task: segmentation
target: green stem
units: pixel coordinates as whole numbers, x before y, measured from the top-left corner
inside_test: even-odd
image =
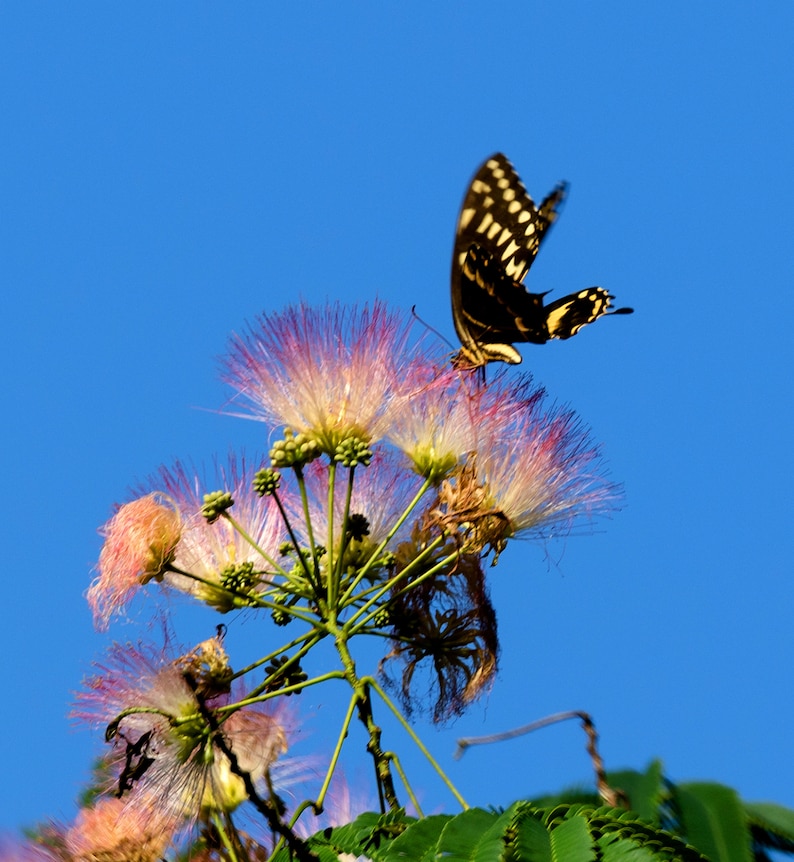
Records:
[[[229,856],[230,862],[238,862],[237,853],[224,824],[216,812],[213,812],[211,820]]]
[[[314,804],[315,810],[323,808],[324,800],[329,788],[331,780],[341,754],[341,750],[347,735],[352,716],[357,704],[357,697],[354,693],[350,700],[340,732],[331,759],[327,772],[319,793]]]
[[[396,706],[386,694],[373,677],[363,677],[361,682],[373,688],[380,696],[415,743],[464,810],[468,810],[469,806],[417,735]]]
[[[232,679],[239,678],[265,664],[277,656],[286,652],[299,644],[304,644],[296,655],[300,658],[304,655],[318,642],[326,635],[326,634],[315,631],[303,635],[286,644],[281,646],[270,653],[238,671],[233,674]]]
[[[420,806],[417,798],[408,780],[398,756],[390,751],[390,758],[405,788],[411,802],[419,817],[422,818],[424,815]]]
[[[300,464],[295,464],[293,468],[299,488],[304,518],[313,564],[313,573],[308,571],[308,566],[303,563],[307,576],[315,591],[320,608],[324,607],[324,593],[321,581],[319,557],[314,535],[307,490],[302,468]],[[298,557],[301,558],[300,550],[296,540],[291,533]],[[282,517],[286,519],[286,514]]]
[[[341,599],[340,606],[346,606],[349,602],[350,596],[355,588],[368,573],[371,568],[377,561],[385,548],[408,517],[432,484],[429,479],[425,481],[405,510],[378,546],[347,589]]]
[[[346,673],[338,670],[328,672],[319,676],[263,694],[265,684],[258,686],[255,694],[233,704],[216,708],[216,712],[223,713],[224,711],[235,710],[241,707],[255,703],[262,703],[273,698],[292,693],[297,693],[308,687],[333,679],[347,679]]]
[[[366,746],[373,759],[376,772],[378,788],[390,810],[397,810],[400,806],[397,798],[390,766],[390,758],[384,752],[381,746],[382,729],[374,722],[369,684],[358,677],[353,659],[347,644],[348,636],[344,629],[331,624],[328,631],[335,636],[335,644],[343,664],[345,676],[354,693],[353,701],[357,710],[359,719],[366,729],[370,738]]]
[[[349,541],[348,530],[355,466],[349,467],[349,469],[342,523],[338,553],[335,565],[331,566],[331,562],[329,558],[329,606],[336,609],[340,584],[343,573],[342,569],[344,562],[345,552]],[[329,509],[333,501],[329,499]]]
[[[303,555],[300,551],[300,545],[291,524],[286,511],[277,493],[273,491],[273,496],[289,535],[299,561],[303,569],[304,573],[316,596],[319,594],[318,585],[310,568],[306,563]],[[306,514],[308,510],[304,504],[304,513],[306,520],[308,535],[312,552],[312,557],[315,567],[317,566],[317,556],[314,549],[313,536],[311,528],[311,522]],[[305,491],[302,474],[298,467],[294,467],[302,492],[302,497],[305,503]]]
[[[375,594],[366,601],[362,607],[357,609],[345,623],[345,627],[351,636],[357,633],[377,614],[379,607],[374,607],[382,597],[392,590],[396,584],[410,575],[412,569],[416,568],[412,561],[378,590]],[[432,577],[447,566],[458,556],[459,552],[455,551],[424,572],[414,580],[407,584],[391,598],[397,598],[424,581]],[[434,540],[433,546],[443,541],[443,536]],[[368,613],[370,608],[374,609]]]
[[[284,576],[287,574],[282,567],[267,554],[267,553],[239,523],[228,511],[224,511],[223,516],[231,525],[251,546],[262,558],[280,574]]]
[[[326,507],[327,513],[326,561],[327,565],[327,576],[329,581],[332,579],[334,570],[334,503],[336,472],[336,462],[331,460],[328,471],[328,483]],[[330,613],[336,618],[335,604],[329,603]],[[329,582],[328,587],[330,593],[331,586]]]

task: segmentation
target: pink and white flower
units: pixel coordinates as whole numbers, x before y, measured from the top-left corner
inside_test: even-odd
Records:
[[[110,650],[107,663],[86,682],[73,715],[79,719],[107,727],[106,735],[115,743],[111,763],[116,776],[114,789],[137,811],[152,810],[166,817],[189,823],[210,811],[231,811],[249,797],[240,770],[247,774],[255,786],[267,794],[266,778],[273,763],[287,750],[284,707],[273,709],[254,703],[234,710],[228,684],[230,672],[218,639],[214,637],[178,660],[170,661],[153,648],[116,645]],[[217,741],[219,733],[235,758],[234,766]],[[234,692],[242,700],[244,692]]]
[[[248,405],[248,416],[276,425],[283,425],[314,438],[323,451],[332,455],[341,441],[354,436],[368,442],[383,436],[405,395],[406,372],[417,359],[407,353],[411,321],[403,315],[388,310],[383,303],[376,301],[371,308],[351,309],[335,305],[316,310],[302,305],[288,307],[283,313],[261,316],[246,334],[231,339],[229,354],[223,362],[223,378],[238,391],[240,399]]]
[[[231,455],[226,463],[216,462],[214,471],[203,476],[178,462],[171,468],[163,468],[149,481],[153,485],[162,488],[174,502],[183,523],[182,537],[172,562],[172,568],[197,577],[189,577],[171,570],[165,577],[166,583],[225,612],[240,605],[240,598],[231,594],[223,586],[224,571],[250,563],[255,574],[272,568],[269,562],[278,556],[278,548],[285,535],[285,528],[277,507],[272,497],[261,497],[252,489],[252,480],[262,461],[256,459],[250,464],[245,458]],[[210,524],[201,513],[204,495],[218,490],[228,491],[235,502],[229,512],[248,536],[244,535],[223,516]]]
[[[548,536],[561,529],[568,530],[576,520],[612,511],[620,495],[619,488],[607,480],[599,449],[592,442],[588,431],[572,411],[545,407],[543,392],[525,381],[517,386],[491,389],[492,409],[485,412],[479,427],[475,471],[487,494],[484,506],[493,508],[507,519],[507,536],[538,535]]]

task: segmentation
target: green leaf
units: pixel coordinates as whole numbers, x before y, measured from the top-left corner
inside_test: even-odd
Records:
[[[311,842],[311,850],[318,858],[322,862],[339,862],[339,852],[333,847],[326,845],[317,845]],[[294,862],[295,857],[288,848],[283,848],[274,856],[270,857],[269,862]]]
[[[642,773],[632,770],[608,773],[608,781],[611,787],[621,790],[627,797],[630,808],[635,811],[640,818],[651,823],[658,824],[660,820],[659,813],[659,808],[665,794],[665,787],[662,780],[662,765],[660,760],[654,760],[648,767],[646,771]]]
[[[511,811],[507,811],[500,815],[489,829],[487,829],[478,843],[473,859],[477,862],[501,862],[505,857],[505,847],[507,835],[513,819]]]
[[[450,820],[450,815],[434,815],[412,823],[406,830],[386,847],[377,857],[380,862],[414,860],[418,862],[428,862],[436,859],[438,842],[441,834]]]
[[[328,830],[318,834],[318,839],[322,836],[326,837],[328,843],[337,848],[342,852],[354,853],[360,848],[361,844],[372,832],[379,823],[380,815],[372,812],[368,812],[360,815],[351,823]]]
[[[332,847],[325,847],[313,848],[312,852],[319,857],[320,862],[339,862],[339,854]]]
[[[538,813],[534,812],[529,806],[518,804],[513,807],[518,809],[514,815],[512,829],[515,835],[510,844],[510,848],[514,853],[509,857],[526,862],[553,862],[551,839],[550,832],[546,826],[539,818]]]
[[[744,802],[744,807],[751,825],[754,836],[763,846],[772,847],[790,852],[794,851],[794,810],[785,807],[774,803],[754,802]]]
[[[494,813],[475,808],[466,811],[450,820],[442,832],[437,848],[438,856],[448,862],[474,862],[475,858],[479,862],[498,862],[502,853],[503,846],[499,848],[499,854],[489,858],[476,855],[484,832],[490,834],[490,829],[499,816]]]
[[[716,783],[688,783],[673,786],[674,804],[680,813],[682,830],[688,842],[714,862],[752,862],[753,858],[748,819],[738,795],[730,788]]]
[[[660,860],[668,860],[669,857],[658,854],[644,847],[638,846],[629,840],[619,838],[618,840],[610,843],[603,847],[603,853],[600,858],[605,862],[660,862]]]
[[[558,862],[593,862],[597,858],[592,836],[586,819],[578,814],[563,821],[551,831],[552,858]]]

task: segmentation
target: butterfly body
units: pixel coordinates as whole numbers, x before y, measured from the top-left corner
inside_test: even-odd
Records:
[[[630,313],[630,308],[609,311],[613,297],[603,288],[591,287],[544,305],[545,292],[534,294],[527,291],[523,282],[547,231],[556,219],[567,189],[566,184],[560,184],[536,207],[511,164],[503,154],[495,154],[483,163],[469,187],[460,213],[453,254],[451,283],[453,319],[462,347],[455,359],[456,364],[477,367],[495,361],[517,364],[523,360],[512,344],[519,342],[542,344],[552,339],[566,339],[576,334],[581,327],[608,313]]]

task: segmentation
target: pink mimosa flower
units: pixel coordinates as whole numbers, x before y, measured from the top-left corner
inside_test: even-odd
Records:
[[[553,535],[559,527],[567,531],[580,516],[588,518],[614,510],[616,501],[620,498],[619,488],[605,478],[605,471],[598,448],[593,444],[587,431],[573,412],[556,408],[544,409],[542,390],[532,390],[527,383],[500,392],[498,388],[491,393],[494,409],[487,412],[481,425],[476,453],[475,474],[486,490],[485,506],[494,507],[506,520],[505,537],[532,534]]]
[[[403,403],[395,415],[388,432],[388,439],[408,456],[416,473],[437,482],[444,478],[474,450],[482,412],[485,408],[483,402],[483,389],[473,386],[471,378],[454,368],[429,375],[430,368],[419,369],[414,392]],[[426,383],[421,384],[421,377],[429,377]]]
[[[478,553],[489,547],[500,553],[508,538],[533,535],[547,537],[569,529],[576,519],[611,512],[620,496],[619,488],[605,479],[599,452],[574,414],[554,408],[544,410],[542,389],[533,387],[529,378],[515,385],[503,385],[498,379],[476,396],[476,446],[470,456],[440,487],[438,504],[430,516],[447,530],[460,530],[466,538],[466,552]]]
[[[171,469],[163,468],[150,481],[151,485],[161,487],[174,501],[183,522],[182,539],[173,558],[173,568],[195,575],[198,580],[170,571],[165,578],[166,583],[226,612],[245,603],[245,596],[234,595],[224,588],[225,578],[245,564],[251,568],[251,588],[257,587],[259,573],[272,568],[260,550],[272,560],[278,556],[278,547],[284,536],[284,525],[272,497],[260,497],[254,491],[251,483],[260,462],[255,460],[251,467],[244,458],[232,455],[226,464],[217,463],[213,474],[201,477],[178,462]],[[210,524],[201,512],[204,495],[219,490],[229,492],[235,502],[229,513],[253,541],[255,546],[226,519],[222,517]]]
[[[274,710],[253,703],[234,711],[225,709],[233,702],[229,690],[230,671],[218,638],[212,638],[175,662],[167,662],[153,650],[117,645],[111,649],[107,665],[100,668],[101,672],[86,681],[86,690],[78,695],[78,707],[73,714],[78,718],[107,726],[115,747],[112,763],[117,778],[114,789],[136,810],[155,810],[166,817],[193,821],[209,811],[231,811],[248,798],[247,787],[237,771],[242,769],[266,796],[265,779],[276,759],[287,750],[284,707]],[[218,741],[218,733],[237,761],[234,766]],[[235,692],[242,699],[245,692]]]
[[[155,806],[147,809],[128,806],[123,800],[116,798],[105,798],[99,800],[94,807],[81,810],[74,824],[65,834],[65,847],[71,862],[152,862],[161,859],[174,834],[177,824],[160,813]]]
[[[368,442],[381,436],[390,422],[391,412],[404,395],[405,370],[416,358],[406,358],[410,321],[402,315],[388,311],[382,303],[376,301],[371,308],[346,309],[336,305],[314,310],[303,305],[288,307],[284,312],[260,317],[244,336],[234,336],[223,364],[223,377],[248,405],[252,417],[277,425],[283,425],[314,438],[325,453],[333,454],[337,445],[348,437],[358,437]]]
[[[56,848],[43,843],[36,843],[36,839],[22,839],[16,836],[2,835],[0,839],[0,861],[5,862],[62,862],[65,854],[57,852]],[[49,834],[44,837],[62,844],[62,836]]]
[[[105,538],[97,568],[99,573],[86,594],[98,628],[105,629],[112,614],[122,611],[125,603],[138,588],[153,578],[161,579],[166,568],[173,559],[181,536],[182,524],[179,514],[171,500],[161,494],[152,493],[123,505],[101,530]]]

